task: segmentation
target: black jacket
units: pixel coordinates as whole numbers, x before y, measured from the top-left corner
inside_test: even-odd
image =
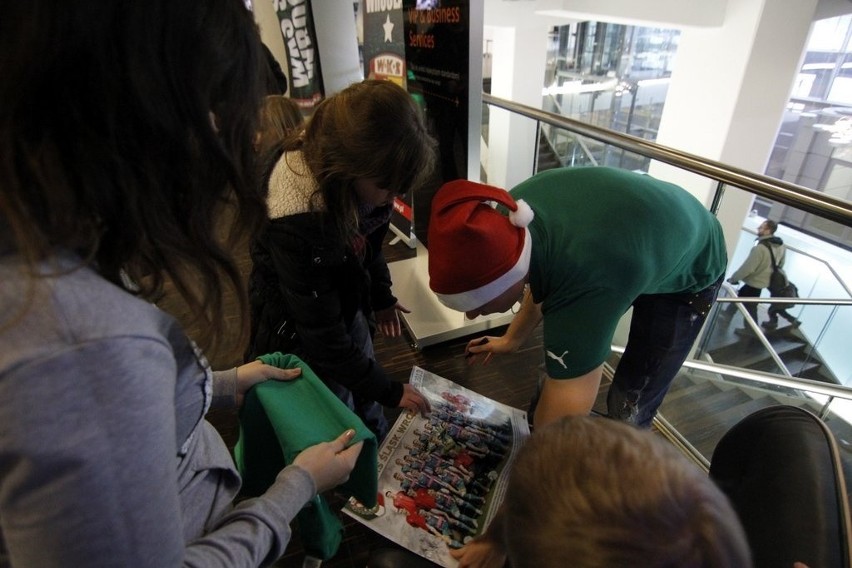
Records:
[[[277,351],[294,353],[303,359],[321,378],[334,380],[356,394],[390,407],[396,407],[402,396],[403,386],[389,378],[377,361],[366,356],[361,347],[353,342],[348,330],[359,308],[372,323],[374,310],[392,307],[398,300],[392,295],[390,274],[382,252],[382,243],[388,229],[387,222],[367,236],[364,253],[360,256],[342,245],[335,229],[321,213],[304,213],[271,220],[252,248],[253,268],[250,283],[252,315],[252,332],[249,357]]]

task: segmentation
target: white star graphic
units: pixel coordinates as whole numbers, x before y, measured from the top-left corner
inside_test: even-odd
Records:
[[[383,25],[384,31],[384,42],[392,42],[392,33],[394,25],[390,20],[389,14],[388,13],[386,21]]]

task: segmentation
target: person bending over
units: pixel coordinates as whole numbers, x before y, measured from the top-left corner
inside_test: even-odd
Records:
[[[477,338],[467,343],[466,354],[514,353],[542,321],[546,373],[540,379],[539,395],[530,410],[535,428],[566,415],[588,414],[592,409],[618,322],[629,308],[633,309],[629,338],[613,379],[607,402],[610,417],[648,428],[671,383],[688,354],[717,295],[726,267],[725,243],[720,223],[699,201],[682,188],[646,175],[602,167],[561,168],[540,173],[509,191],[460,179],[446,184],[434,195],[428,233],[430,286],[442,303],[471,317],[508,311],[522,296],[521,307],[502,337]],[[486,202],[498,202],[498,210]]]

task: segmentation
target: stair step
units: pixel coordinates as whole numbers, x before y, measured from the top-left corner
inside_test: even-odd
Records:
[[[670,387],[669,392],[670,392],[694,386],[704,384],[707,382],[706,377],[699,374],[696,374],[682,369],[676,376]]]
[[[663,416],[672,423],[674,427],[683,433],[689,432],[688,438],[691,444],[703,455],[709,460],[718,442],[727,431],[745,417],[756,411],[766,407],[777,405],[777,403],[769,397],[760,397],[737,404],[711,415],[698,416],[693,420],[677,422],[673,422],[665,411],[662,411]]]
[[[778,372],[777,368],[769,369],[762,363],[766,360],[773,361],[765,346],[756,339],[744,338],[740,344],[732,344],[724,348],[711,351],[710,354],[715,362],[724,364],[772,371]],[[797,341],[784,338],[777,338],[771,342],[773,349],[784,361],[791,360],[803,355],[808,346]]]
[[[671,386],[663,401],[675,402],[682,398],[698,398],[708,396],[721,391],[718,387],[711,382],[707,381],[685,385],[679,383],[677,379]]]
[[[821,362],[813,359],[806,359],[797,359],[789,362],[785,361],[785,364],[792,375],[798,377],[805,373],[811,372],[819,369],[823,366]]]
[[[816,360],[803,357],[782,357],[782,360],[792,376],[799,376],[805,373],[817,370],[822,366],[821,362]],[[780,371],[775,361],[770,358],[766,359],[748,367],[752,369],[776,373],[779,373]]]
[[[738,352],[729,352],[721,354],[713,353],[713,360],[718,363],[739,367],[748,368],[755,368],[755,365],[761,365],[765,360],[773,361],[764,347],[758,343],[750,347],[746,350],[742,350]]]
[[[755,362],[753,362],[746,366],[747,368],[755,370],[777,374],[783,374],[780,368],[774,360],[769,357],[765,357],[765,358]],[[782,357],[782,360],[792,374],[794,374],[788,363]]]
[[[754,397],[765,396],[770,396],[774,398],[781,397],[796,401],[801,399],[801,392],[795,389],[787,387],[759,383],[731,377],[725,380],[729,383],[736,384]],[[783,403],[787,404],[792,402],[788,401]]]
[[[842,384],[832,372],[825,365],[818,366],[820,367],[803,371],[799,376],[801,378],[824,382],[829,384],[842,385]]]
[[[666,417],[674,423],[688,423],[709,414],[715,414],[731,407],[748,402],[753,399],[741,389],[734,389],[723,391],[713,385],[715,392],[698,397],[690,398],[688,403],[680,405],[676,408],[671,407]]]
[[[788,335],[775,335],[767,334],[767,338],[775,351],[783,357],[784,354],[791,353],[797,351],[803,352],[809,345],[800,339],[792,337]]]
[[[702,413],[697,411],[690,414],[679,422],[685,428],[699,433],[709,428],[719,426],[723,427],[723,431],[727,431],[733,425],[754,410],[768,406],[772,406],[776,404],[770,397],[766,396],[755,398],[746,395],[742,397],[730,398],[726,400],[727,404],[724,408],[720,408],[711,414]]]
[[[732,333],[720,338],[716,338],[707,349],[708,353],[712,356],[715,361],[728,363],[737,361],[750,355],[754,355],[767,352],[765,348],[755,336],[740,336]]]

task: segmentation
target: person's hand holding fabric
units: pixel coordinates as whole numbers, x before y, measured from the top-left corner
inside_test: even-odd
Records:
[[[293,463],[308,472],[314,481],[317,489],[317,494],[331,489],[347,481],[360,453],[364,442],[359,442],[348,447],[347,446],[355,434],[355,430],[347,430],[335,440],[314,445],[307,448],[298,454]]]
[[[256,384],[269,380],[277,380],[282,381],[293,380],[301,375],[301,368],[295,368],[284,369],[266,364],[259,360],[256,360],[237,367],[236,372],[236,403],[238,408],[242,407],[246,393]]]

